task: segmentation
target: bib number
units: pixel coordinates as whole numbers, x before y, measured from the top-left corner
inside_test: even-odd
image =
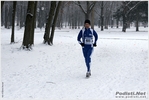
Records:
[[[92,43],[93,45],[93,39],[91,38],[87,38],[86,36],[85,40],[85,44],[91,45]]]

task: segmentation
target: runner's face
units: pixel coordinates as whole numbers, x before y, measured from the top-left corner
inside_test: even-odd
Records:
[[[90,26],[90,24],[89,23],[85,23],[85,28],[89,28]]]

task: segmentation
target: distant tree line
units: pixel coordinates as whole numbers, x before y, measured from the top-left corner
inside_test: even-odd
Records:
[[[113,28],[114,27],[119,28],[119,25],[122,26],[122,31],[125,32],[128,27],[129,29],[131,22],[135,23],[136,29],[136,31],[139,31],[139,23],[143,23],[146,27],[148,23],[148,1],[1,1],[1,26],[3,26],[8,29],[12,28],[11,39],[11,43],[15,43],[14,36],[15,38],[15,26],[20,29],[24,26],[24,33],[22,47],[24,49],[31,49],[33,44],[34,44],[34,29],[36,28],[45,29],[43,38],[43,42],[44,44],[53,45],[54,32],[55,28],[56,27],[60,29],[65,27],[69,27],[71,29],[80,29],[80,27],[84,25],[84,20],[86,19],[90,19],[91,21],[91,26],[94,30],[94,26],[96,25],[103,31],[109,27]]]
[[[138,20],[139,20],[139,22],[147,23],[148,21],[148,1],[73,1],[63,1],[61,6],[62,6],[59,13],[56,25],[56,27],[61,28],[68,26],[73,29],[80,28],[80,26],[83,26],[83,23],[84,19],[91,19],[91,21],[95,21],[91,24],[96,25],[98,25],[100,29],[100,26],[104,26],[102,30],[105,28],[106,29],[108,29],[108,26],[114,27],[114,26],[118,27],[120,21],[124,22],[122,17],[124,12],[126,14],[127,11],[129,11],[129,9],[134,7],[137,3],[137,6],[133,9],[135,10],[130,11],[128,15],[127,14],[129,21],[127,24],[136,21],[134,20],[138,18],[134,14],[138,12],[140,16],[141,15]],[[48,14],[49,14],[50,6],[51,2],[49,1],[38,1],[37,6],[36,17],[36,22],[35,29],[36,27],[41,28],[45,28],[46,23]],[[13,1],[5,1],[1,1],[1,26],[5,26],[5,28],[10,28],[12,25],[12,13]],[[15,17],[16,21],[16,26],[18,26],[21,28],[25,26],[25,21],[27,9],[27,1],[17,1],[16,11],[16,15]]]

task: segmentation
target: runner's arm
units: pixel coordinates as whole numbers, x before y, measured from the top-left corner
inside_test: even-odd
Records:
[[[98,35],[95,30],[93,30],[93,34],[95,38],[94,44],[96,44],[96,43],[98,39]]]
[[[77,39],[79,44],[83,43],[81,42],[82,34],[82,30],[81,30],[78,35]]]

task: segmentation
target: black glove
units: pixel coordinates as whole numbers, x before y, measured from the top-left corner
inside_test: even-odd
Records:
[[[97,46],[95,42],[93,45],[93,47],[96,47]]]
[[[84,43],[80,43],[81,46],[84,47]]]

